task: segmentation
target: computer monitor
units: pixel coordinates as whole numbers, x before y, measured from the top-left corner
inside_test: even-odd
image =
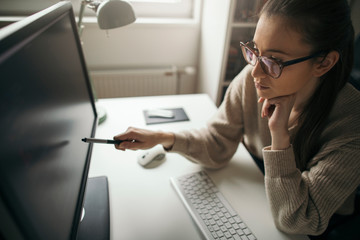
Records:
[[[76,239],[82,208],[88,175],[92,146],[81,141],[83,137],[94,136],[97,123],[97,116],[89,78],[78,34],[71,3],[66,2],[59,3],[0,30],[0,155],[0,239]]]

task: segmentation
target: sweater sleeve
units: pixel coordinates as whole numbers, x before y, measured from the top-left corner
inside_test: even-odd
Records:
[[[265,184],[267,195],[276,226],[281,230],[289,233],[319,235],[325,230],[331,217],[343,204],[349,197],[353,196],[356,189],[360,182],[360,152],[359,150],[360,142],[359,138],[338,146],[326,154],[320,153],[323,156],[309,170],[301,172],[296,167],[294,153],[292,147],[281,151],[273,151],[268,147],[263,149],[265,169]],[[347,215],[351,213],[354,209],[348,209]]]
[[[223,101],[216,114],[208,123],[207,128],[197,129],[175,133],[175,143],[171,151],[177,152],[183,155],[190,160],[210,168],[219,168],[227,164],[234,154],[238,147],[239,143],[242,139],[243,135],[243,117],[241,101],[242,97],[242,85],[249,73],[249,69],[244,69],[231,83],[226,93]]]

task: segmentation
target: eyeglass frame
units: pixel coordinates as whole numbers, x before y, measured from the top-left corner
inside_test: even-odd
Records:
[[[272,58],[271,58],[264,56],[257,56],[259,55],[255,53],[254,50],[247,46],[250,42],[245,43],[241,42],[240,41],[240,46],[242,49],[242,53],[244,58],[247,63],[253,66],[254,66],[257,64],[253,65],[248,61],[245,53],[244,52],[243,48],[246,48],[254,54],[256,58],[256,61],[259,61],[260,63],[261,68],[263,69],[264,73],[271,77],[276,79],[280,77],[282,73],[284,67],[303,62],[312,58],[317,57],[321,54],[325,52],[326,51],[321,51],[315,52],[315,53],[308,56],[295,59],[283,62],[279,60]],[[265,58],[266,58],[274,62],[279,65],[280,69],[280,71],[279,75],[275,77],[270,75],[267,70],[266,71],[261,63],[266,64],[260,59]]]

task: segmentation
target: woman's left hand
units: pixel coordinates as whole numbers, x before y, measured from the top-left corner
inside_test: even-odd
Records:
[[[294,105],[295,99],[295,94],[291,95],[278,97],[270,99],[265,99],[261,97],[258,102],[263,102],[262,111],[262,117],[268,117],[269,120],[268,125],[271,133],[272,139],[272,150],[282,150],[288,148],[290,145],[290,136],[288,130],[289,120],[292,109]]]

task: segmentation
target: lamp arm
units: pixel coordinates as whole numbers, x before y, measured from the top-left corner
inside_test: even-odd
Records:
[[[78,30],[79,36],[81,36],[83,28],[82,22],[84,14],[85,8],[88,2],[88,0],[82,0],[81,3],[79,14],[78,23]]]

